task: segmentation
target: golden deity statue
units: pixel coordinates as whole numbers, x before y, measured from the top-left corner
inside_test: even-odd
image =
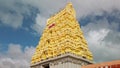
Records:
[[[76,19],[76,13],[72,5],[72,3],[68,3],[65,8],[53,16],[48,19],[47,22],[46,28],[44,30],[39,43],[38,44],[36,48],[36,50],[33,56],[32,57],[31,63],[33,64],[39,62],[40,62],[47,59],[56,57],[60,55],[67,54],[65,53],[70,53],[84,58],[88,60],[92,61],[93,59],[92,53],[89,51],[87,43],[84,37],[83,33],[77,20]]]

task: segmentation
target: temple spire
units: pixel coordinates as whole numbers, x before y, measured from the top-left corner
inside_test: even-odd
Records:
[[[36,50],[32,58],[32,64],[34,64],[38,62],[40,62],[44,60],[46,60],[50,58],[55,58],[56,56],[63,55],[67,53],[73,54],[78,56],[81,57],[82,57],[91,61],[92,59],[93,61],[92,53],[89,51],[87,43],[84,37],[83,32],[82,32],[78,22],[76,19],[76,14],[71,2],[69,2],[64,9],[59,12],[50,18],[48,19],[46,28],[44,30],[39,43],[36,48]]]

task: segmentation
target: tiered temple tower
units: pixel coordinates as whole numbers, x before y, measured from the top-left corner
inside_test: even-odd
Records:
[[[31,68],[79,68],[83,65],[92,64],[93,57],[91,53],[88,48],[87,43],[83,35],[83,33],[80,28],[80,26],[77,20],[76,19],[76,14],[74,9],[72,5],[72,3],[68,3],[65,8],[53,16],[48,19],[47,21],[47,25],[45,29],[44,30],[39,43],[34,54],[32,58],[31,64]]]

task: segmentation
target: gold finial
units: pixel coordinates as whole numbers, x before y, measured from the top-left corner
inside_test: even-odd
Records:
[[[67,5],[72,5],[72,2],[68,2]]]

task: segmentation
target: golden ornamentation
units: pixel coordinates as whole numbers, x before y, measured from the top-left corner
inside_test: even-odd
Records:
[[[87,44],[87,43],[83,35],[83,33],[80,28],[80,26],[76,19],[76,14],[74,9],[72,5],[72,3],[68,3],[65,8],[58,13],[53,16],[49,19],[47,21],[47,25],[45,29],[44,30],[39,43],[33,56],[31,62],[33,64],[37,62],[39,62],[45,60],[49,58],[53,58],[60,55],[67,53],[71,53],[87,59],[89,60],[93,60],[93,58],[92,54],[89,50]]]

